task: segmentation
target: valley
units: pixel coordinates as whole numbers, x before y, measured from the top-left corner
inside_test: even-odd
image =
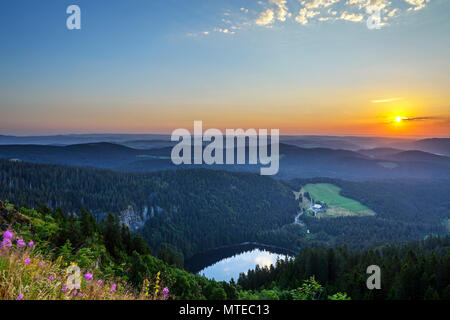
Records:
[[[137,141],[120,144],[105,142],[63,146],[11,145],[0,147],[0,199],[4,199],[6,210],[18,210],[33,221],[52,229],[56,219],[65,233],[52,240],[58,250],[65,250],[63,239],[69,240],[71,245],[79,245],[90,238],[84,239],[79,231],[69,236],[77,218],[84,222],[80,225],[93,225],[105,238],[111,261],[128,264],[133,272],[132,282],[137,283],[142,280],[142,270],[164,269],[164,275],[178,279],[170,283],[180,297],[218,296],[241,297],[252,297],[250,291],[235,292],[231,278],[250,290],[256,289],[250,282],[257,281],[270,290],[258,292],[259,296],[285,294],[291,297],[290,289],[301,284],[291,279],[288,286],[282,278],[291,276],[291,271],[283,270],[283,266],[299,262],[279,262],[278,258],[301,256],[314,249],[323,260],[323,251],[343,247],[355,253],[397,244],[449,235],[450,164],[447,157],[421,152],[402,151],[395,148],[347,150],[304,148],[287,144],[280,144],[280,172],[275,178],[259,176],[257,166],[175,166],[170,163],[169,147],[159,148],[165,143],[158,140],[152,149],[152,141]],[[276,291],[265,282],[267,269],[285,291]],[[322,282],[329,286],[330,280],[322,274],[322,263],[311,266]],[[129,242],[124,248],[110,236],[118,233]],[[186,292],[186,281],[202,289]],[[347,291],[356,297],[363,297],[351,287]],[[306,272],[297,277],[306,281],[311,274]],[[124,276],[118,268],[112,274]],[[187,272],[204,274],[208,279],[192,274]],[[134,247],[139,256],[133,256]],[[209,289],[214,286],[214,294]]]

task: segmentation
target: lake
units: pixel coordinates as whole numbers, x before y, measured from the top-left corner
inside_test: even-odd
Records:
[[[274,265],[277,260],[284,259],[292,257],[295,253],[289,250],[281,248],[254,243],[245,243],[239,245],[220,248],[201,254],[195,256],[185,262],[185,267],[188,271],[202,275],[209,279],[214,279],[217,281],[229,281],[233,278],[236,282],[239,277],[240,273],[247,273],[248,270],[255,269],[256,265],[262,267]]]

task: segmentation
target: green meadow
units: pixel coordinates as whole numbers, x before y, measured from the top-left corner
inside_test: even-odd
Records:
[[[340,195],[341,188],[335,185],[331,184],[308,184],[302,189],[309,193],[312,198],[316,201],[321,201],[325,202],[328,206],[337,206],[348,210],[356,213],[364,211],[370,211],[370,209],[357,201],[349,198],[344,197]]]

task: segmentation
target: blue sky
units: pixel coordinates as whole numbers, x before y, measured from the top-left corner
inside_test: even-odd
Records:
[[[374,0],[382,8],[383,27],[379,30],[369,30],[366,25],[368,0],[267,0],[261,1],[239,0],[133,0],[123,1],[3,0],[0,5],[0,134],[42,134],[77,132],[169,132],[175,128],[191,125],[194,120],[203,120],[213,127],[261,127],[282,128],[288,133],[380,134],[380,125],[389,117],[397,115],[413,118],[441,119],[439,123],[420,124],[414,130],[402,133],[426,134],[437,125],[444,129],[429,134],[444,135],[448,132],[450,67],[450,2],[445,0]],[[82,30],[66,30],[66,7],[72,4],[80,5],[82,13]],[[396,102],[379,104],[372,101],[389,100]]]

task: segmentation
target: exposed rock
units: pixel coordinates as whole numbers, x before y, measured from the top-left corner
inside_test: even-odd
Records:
[[[142,212],[139,212],[132,207],[134,206],[129,205],[128,208],[120,212],[119,218],[122,223],[128,226],[132,232],[135,232],[144,226],[149,219],[154,216],[154,210],[151,206],[150,215],[147,205],[143,208]]]

